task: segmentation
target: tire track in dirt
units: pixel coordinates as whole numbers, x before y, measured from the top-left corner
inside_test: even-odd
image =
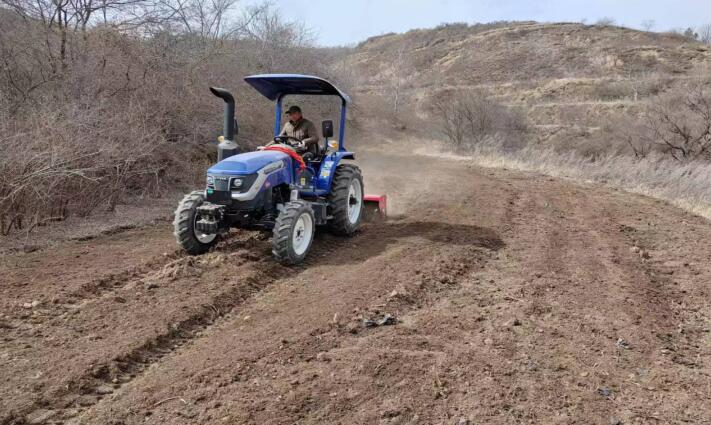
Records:
[[[22,303],[18,300],[38,301],[45,305],[60,304],[110,287],[115,283],[120,284],[133,276],[149,270],[162,263],[169,261],[164,244],[170,240],[163,229],[168,229],[163,224],[153,227],[134,229],[97,236],[87,240],[75,240],[69,241],[60,246],[39,251],[3,256],[0,262],[0,271],[3,277],[1,309],[3,314],[11,314],[21,309]],[[144,243],[136,246],[135,239],[142,239]],[[169,252],[175,252],[171,245]]]
[[[99,401],[105,396],[118,390],[124,385],[141,376],[149,367],[182,347],[217,323],[223,316],[275,281],[283,271],[278,271],[270,264],[261,263],[253,271],[241,278],[240,285],[232,287],[229,291],[223,292],[212,298],[208,304],[202,306],[188,317],[172,325],[166,332],[144,342],[128,353],[120,355],[106,363],[97,365],[90,371],[66,385],[73,391],[66,394],[51,394],[52,403],[43,405],[41,415],[53,410],[50,423],[57,421],[61,422],[75,416]],[[91,397],[77,402],[78,398],[86,395]],[[32,411],[25,416],[33,416]],[[79,406],[67,408],[72,405]]]
[[[266,379],[276,373],[272,368],[283,366],[292,371],[320,362],[343,344],[377,331],[363,328],[362,320],[371,317],[380,317],[388,311],[398,317],[410,311],[422,308],[445,296],[473,270],[479,269],[488,257],[487,253],[501,248],[502,244],[495,233],[480,227],[404,220],[370,226],[358,237],[348,240],[339,240],[329,237],[315,243],[317,250],[303,270],[276,282],[248,303],[241,314],[251,317],[249,329],[244,329],[228,347],[224,342],[235,328],[245,326],[242,318],[233,318],[211,330],[188,351],[176,353],[158,366],[162,373],[145,375],[110,400],[99,403],[79,423],[102,423],[108,418],[133,423],[148,417],[159,423],[193,423],[210,422],[211,418],[197,417],[190,413],[182,419],[160,417],[164,408],[170,411],[176,404],[159,402],[172,398],[185,378],[181,372],[196,357],[208,356],[213,360],[205,365],[209,371],[195,379],[206,380],[213,375],[210,364],[235,365],[228,377],[219,376],[219,393],[229,397],[236,387],[244,387],[252,379]],[[149,399],[137,406],[133,391],[146,385],[156,389]],[[332,267],[334,272],[351,269],[351,273],[342,273],[331,283],[318,277]],[[310,396],[303,392],[295,403],[308,410]],[[366,286],[360,286],[366,270],[376,279]],[[276,330],[293,321],[288,327],[294,326],[288,336]],[[156,379],[174,382],[169,388],[151,382]],[[299,304],[307,300],[325,310],[317,312],[310,306]],[[294,378],[309,382],[309,378],[299,372]],[[247,416],[232,417],[233,422],[242,423]],[[223,356],[238,356],[232,360],[216,362]],[[92,411],[105,412],[107,416],[96,416]],[[334,248],[341,258],[333,258]],[[132,403],[128,411],[124,402]],[[403,268],[402,263],[409,264],[411,268]]]
[[[240,260],[234,274],[241,274],[238,285],[227,285],[227,290],[218,292],[198,306],[191,308],[187,317],[168,323],[164,332],[156,334],[145,341],[133,344],[134,348],[107,361],[93,364],[91,369],[70,377],[48,393],[44,393],[39,399],[9,414],[1,423],[11,423],[15,420],[41,408],[40,416],[49,410],[60,409],[73,404],[86,407],[110,392],[110,388],[117,387],[139,375],[144,369],[167,353],[176,349],[213,324],[216,319],[274,280],[270,275],[278,271],[278,266],[265,261],[256,262],[253,254],[243,249],[234,253]],[[184,257],[168,264],[190,268],[195,257]],[[165,274],[165,268],[152,272],[159,275]],[[177,276],[169,276],[170,281]]]
[[[82,285],[80,289],[67,295],[69,305],[74,305],[74,301],[85,303],[123,288],[130,283],[145,280],[157,272],[175,268],[183,263],[191,261],[189,256],[177,248],[173,248],[172,252],[163,254],[150,259],[144,264],[119,273],[107,275]],[[222,241],[217,249],[231,251],[252,249],[258,244],[259,236],[251,232],[240,235],[230,234],[226,240]],[[249,254],[242,254],[243,259],[255,260],[259,257],[250,258]]]
[[[75,312],[96,311],[88,324],[86,316],[79,319],[83,328],[94,323],[98,331],[103,327],[101,310],[108,296],[110,302],[114,291],[134,291],[128,284],[141,285],[149,277],[148,288],[159,282],[164,285],[194,279],[196,273],[201,274],[212,267],[211,261],[216,259],[218,263],[231,262],[229,269],[237,275],[246,268],[245,285],[228,285],[226,291],[218,291],[196,308],[188,309],[186,317],[171,319],[166,324],[167,331],[159,332],[136,346],[135,341],[125,345],[130,351],[105,362],[91,360],[91,369],[85,372],[55,371],[62,377],[60,382],[53,382],[48,390],[44,384],[33,384],[26,391],[21,402],[5,412],[0,423],[12,423],[37,408],[63,407],[79,397],[92,394],[100,396],[108,389],[96,390],[106,384],[119,385],[140,370],[143,365],[150,364],[150,359],[159,358],[166,348],[180,345],[205,326],[210,324],[213,316],[220,315],[222,311],[242,301],[242,293],[247,294],[254,290],[254,284],[270,270],[255,260],[262,258],[244,249],[262,243],[248,235],[245,239],[234,238],[222,243],[220,247],[235,250],[229,259],[224,255],[197,257],[179,256],[171,261],[159,261],[155,263],[158,267],[151,270],[145,265],[143,274],[125,273],[131,278],[118,280],[122,285],[113,285],[103,290],[90,292],[91,297],[82,299],[80,303],[74,304]],[[52,364],[41,360],[56,356],[63,348],[66,353],[58,358],[75,357],[72,338],[65,338],[57,343],[52,342],[51,335],[61,332],[77,320],[73,314],[52,318],[50,313],[58,311],[62,306],[55,306],[55,311],[42,311],[50,320],[36,320],[28,332],[33,337],[49,335],[50,344],[42,344],[35,350],[41,362],[32,367],[41,370],[35,379],[52,370]],[[30,345],[12,347],[9,343],[5,348],[3,358],[21,357]],[[13,366],[12,362],[0,362],[0,368],[9,370],[13,368],[13,376],[21,380],[23,371]],[[17,341],[22,344],[23,334],[21,330],[4,336],[5,341]],[[99,335],[90,338],[111,340],[111,334]],[[85,405],[91,405],[90,395],[77,403]],[[133,302],[116,295],[119,305]],[[101,351],[111,355],[110,347]],[[114,329],[110,332],[121,334],[120,329]],[[111,378],[111,382],[106,382],[107,377]],[[264,279],[266,285],[270,279]],[[27,365],[23,365],[28,372]]]
[[[586,417],[595,422],[642,419],[657,407],[640,406],[649,390],[639,388],[648,379],[649,367],[663,361],[656,335],[675,329],[674,313],[668,307],[682,296],[664,276],[659,276],[640,255],[630,249],[634,245],[619,228],[618,222],[630,212],[622,210],[606,192],[595,188],[580,188],[534,179],[519,187],[524,197],[516,208],[528,212],[524,219],[517,220],[513,230],[506,236],[516,238],[508,245],[516,248],[506,263],[496,265],[500,270],[482,279],[494,281],[504,293],[493,303],[520,324],[511,328],[511,319],[499,319],[501,324],[493,323],[491,344],[511,362],[521,364],[521,370],[497,383],[497,388],[510,388],[505,402],[492,405],[492,409],[507,411],[516,420],[537,422],[553,420],[549,408],[562,417]],[[511,306],[507,299],[523,303],[523,315]],[[547,391],[530,392],[536,386]],[[493,333],[498,329],[505,329],[504,334]],[[505,337],[512,330],[516,338]]]
[[[237,255],[246,258],[248,271],[240,273],[240,283],[216,294],[201,307],[182,320],[172,323],[166,332],[157,334],[125,353],[95,364],[91,369],[74,377],[62,384],[61,388],[45,395],[38,401],[20,411],[14,412],[10,418],[26,417],[32,419],[41,418],[48,423],[72,417],[99,401],[103,397],[139,376],[150,366],[203,333],[217,322],[224,315],[264,288],[272,284],[286,273],[300,273],[308,269],[308,263],[292,269],[287,269],[273,263],[269,257],[252,253],[268,250],[268,242],[253,240],[252,251],[244,250],[245,242],[233,240],[219,246],[217,255],[225,255],[220,252],[238,249]],[[351,240],[322,235],[318,239],[310,261],[327,262],[331,252],[342,250],[346,246],[357,248],[359,238]],[[434,240],[446,237],[441,231],[446,229],[436,223],[393,224],[391,231],[408,234],[415,228]],[[369,243],[367,251],[371,253],[382,251],[397,241],[387,237],[378,237],[376,243]],[[207,258],[203,257],[184,257],[173,262],[191,263],[196,258]],[[495,240],[482,239],[481,244],[496,244]],[[455,243],[470,243],[457,239],[454,231]],[[12,419],[6,419],[4,423],[12,423]],[[359,257],[354,255],[353,262]]]

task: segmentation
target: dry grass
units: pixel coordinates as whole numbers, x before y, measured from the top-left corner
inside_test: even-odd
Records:
[[[434,154],[457,160],[471,161],[479,166],[491,168],[503,168],[534,172],[581,182],[592,182],[660,199],[700,216],[711,220],[711,164],[706,162],[693,162],[681,163],[665,156],[651,155],[643,159],[638,159],[625,155],[613,155],[598,156],[594,162],[573,152],[562,154],[549,149],[543,150],[533,147],[528,147],[515,152],[506,152],[496,140],[490,140],[489,143],[481,144],[470,155],[457,155],[444,152]],[[418,154],[433,155],[431,148],[416,150]]]

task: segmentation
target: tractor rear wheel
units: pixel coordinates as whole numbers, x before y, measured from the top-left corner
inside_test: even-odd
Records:
[[[273,229],[272,248],[272,252],[275,259],[283,264],[287,264],[292,265],[301,262],[306,256],[311,246],[315,231],[315,219],[313,211],[309,203],[302,200],[296,200],[284,204],[284,208],[279,214],[277,218]]]
[[[181,200],[175,212],[175,216],[173,224],[174,228],[174,234],[179,245],[190,255],[198,255],[206,252],[217,242],[218,234],[204,234],[195,229],[195,223],[200,218],[196,210],[204,201],[204,195],[202,191],[193,191]]]
[[[329,225],[331,231],[339,235],[350,236],[358,230],[361,221],[363,209],[363,184],[361,171],[357,166],[348,164],[339,165],[335,173],[329,199],[329,206],[333,217]]]

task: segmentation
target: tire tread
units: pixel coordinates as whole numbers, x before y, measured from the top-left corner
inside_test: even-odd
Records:
[[[208,251],[216,242],[217,238],[206,244],[201,242],[195,237],[192,225],[194,210],[198,206],[204,202],[204,196],[202,191],[193,191],[183,197],[175,211],[175,215],[173,223],[174,231],[174,235],[179,245],[190,255],[199,255]]]
[[[278,216],[275,222],[272,232],[272,253],[274,258],[282,264],[291,265],[296,264],[302,261],[308,253],[310,247],[300,256],[296,255],[291,248],[290,242],[292,237],[291,231],[298,217],[306,210],[310,213],[313,225],[315,231],[315,221],[313,211],[309,203],[302,200],[295,200],[284,204],[284,209]],[[313,243],[313,234],[311,241]]]
[[[348,196],[350,183],[354,178],[358,178],[361,183],[361,189],[363,189],[362,175],[359,167],[351,164],[344,164],[338,166],[335,173],[332,186],[331,193],[329,197],[329,204],[333,218],[329,224],[330,230],[337,235],[350,236],[358,230],[359,223],[354,226],[350,224],[348,217]]]

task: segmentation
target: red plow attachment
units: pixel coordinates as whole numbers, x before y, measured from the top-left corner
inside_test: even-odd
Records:
[[[366,219],[379,218],[385,218],[387,214],[387,195],[364,195],[364,210]]]

